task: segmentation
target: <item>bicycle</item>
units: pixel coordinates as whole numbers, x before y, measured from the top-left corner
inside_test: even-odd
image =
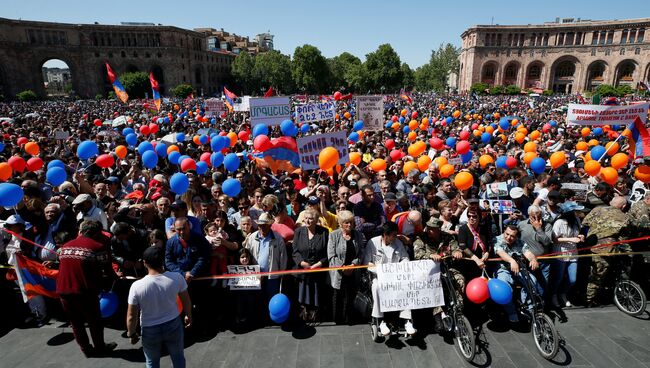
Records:
[[[624,261],[624,259],[618,258],[624,256],[614,256],[612,261],[613,271],[616,276],[614,281],[613,300],[618,309],[627,315],[635,317],[641,315],[645,312],[647,300],[645,293],[640,285],[630,279],[630,273],[632,265]]]
[[[462,295],[461,290],[458,290],[457,286],[452,277],[448,271],[451,267],[450,264],[453,260],[449,257],[445,257],[440,264],[441,268],[441,282],[443,287],[445,299],[445,304],[442,308],[447,315],[443,315],[443,324],[448,332],[454,332],[454,337],[455,344],[460,353],[466,361],[471,362],[476,354],[476,342],[473,330],[469,320],[464,316],[462,304],[458,299],[458,295]]]

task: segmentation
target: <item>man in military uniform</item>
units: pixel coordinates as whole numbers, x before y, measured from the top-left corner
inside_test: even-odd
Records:
[[[646,235],[650,233],[650,191],[647,191],[643,199],[638,201],[632,205],[630,211],[628,212],[628,216],[632,225],[634,226],[635,230],[639,231],[639,235]]]
[[[618,196],[611,200],[609,206],[599,207],[594,208],[583,220],[583,225],[589,227],[589,231],[586,240],[588,244],[595,244],[591,249],[592,253],[597,254],[592,257],[592,263],[587,290],[586,301],[588,306],[594,306],[599,304],[600,289],[609,277],[610,264],[614,261],[612,256],[598,256],[598,254],[610,253],[616,251],[629,251],[629,246],[625,244],[620,244],[613,246],[601,246],[627,238],[630,232],[631,224],[629,218],[623,211],[627,202],[624,197]]]
[[[416,260],[423,260],[430,259],[436,262],[440,262],[444,256],[451,256],[457,259],[462,258],[462,253],[455,238],[441,231],[443,223],[440,219],[433,217],[426,223],[425,232],[416,236],[414,242],[414,254]],[[449,276],[453,278],[457,288],[457,300],[462,304],[465,282],[464,278],[460,272],[454,268],[448,268]],[[442,307],[436,307],[433,309],[434,319],[434,331],[439,332],[443,330],[442,315]]]

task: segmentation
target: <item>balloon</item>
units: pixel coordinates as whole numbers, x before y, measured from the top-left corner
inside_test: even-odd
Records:
[[[522,144],[524,141],[526,136],[525,133],[521,132],[517,132],[515,136],[515,139],[517,143]]]
[[[173,151],[168,154],[168,160],[171,164],[178,165],[181,154],[177,151]]]
[[[417,163],[413,161],[408,161],[404,163],[403,170],[404,176],[407,176],[408,174],[411,170],[417,170],[419,171]]]
[[[471,160],[473,156],[473,152],[471,151],[469,151],[464,154],[460,155],[463,164],[466,164],[471,161]]]
[[[507,130],[510,128],[510,124],[508,120],[506,118],[502,118],[499,122],[499,127],[503,130]]]
[[[481,139],[482,143],[487,144],[489,143],[492,137],[493,136],[489,133],[486,132],[481,134]]]
[[[386,140],[384,145],[388,150],[392,150],[395,146],[395,143],[393,139],[390,139]]]
[[[111,154],[103,154],[99,156],[98,156],[96,160],[95,159],[95,164],[101,168],[107,168],[112,166],[115,162],[115,160]]]
[[[294,136],[297,134],[297,130],[293,122],[293,121],[287,119],[281,122],[280,127],[281,131],[284,136]]]
[[[590,128],[586,127],[585,127],[581,129],[581,135],[582,137],[586,137],[590,135],[591,133],[591,132]]]
[[[608,142],[605,146],[607,154],[607,155],[612,156],[614,156],[618,151],[620,147],[618,143],[616,142]]]
[[[591,160],[586,162],[585,161],[584,168],[585,172],[589,175],[593,177],[599,174],[601,170],[601,166],[599,162],[595,160]]]
[[[402,109],[400,113],[401,116],[403,117],[407,115],[408,111],[406,109]]]
[[[402,130],[404,134],[406,134],[410,133],[411,130],[409,126],[404,126]]]
[[[581,141],[577,143],[575,148],[577,149],[575,150],[586,151],[587,151],[589,147],[587,143],[588,142]]]
[[[530,166],[531,161],[538,156],[536,152],[526,152],[524,155],[523,160],[525,164],[526,165]]]
[[[135,132],[135,130],[134,129],[130,127],[127,127],[123,129],[122,132],[123,135],[126,136],[130,134],[134,134]]]
[[[207,144],[209,140],[208,136],[204,134],[199,136],[199,141],[201,145]]]
[[[67,178],[67,175],[66,170],[60,167],[53,167],[49,169],[48,169],[46,173],[46,178],[48,182],[54,186],[58,186],[62,184]]]
[[[243,141],[244,142],[248,141],[249,135],[250,135],[248,131],[240,131],[237,135],[239,139]]]
[[[128,145],[133,147],[134,146],[137,144],[137,136],[133,133],[126,135],[125,139]]]
[[[228,147],[232,147],[236,144],[238,140],[238,135],[233,132],[229,132],[226,136],[228,139],[229,140],[224,142],[226,143],[225,146]]]
[[[166,144],[161,142],[158,142],[155,147],[155,152],[161,157],[166,157],[168,153],[168,148]]]
[[[591,158],[594,160],[599,160],[605,153],[606,149],[603,147],[599,145],[597,145],[593,147],[590,152],[591,154]]]
[[[348,140],[354,143],[357,143],[359,139],[359,134],[357,132],[353,132],[348,136]]]
[[[241,184],[238,179],[229,178],[224,181],[222,185],[222,189],[223,193],[230,197],[235,197],[240,193],[241,189]]]
[[[424,142],[420,141],[414,143],[409,146],[407,151],[409,155],[415,158],[416,157],[420,156],[426,149],[426,145]]]
[[[515,158],[510,156],[506,160],[506,167],[510,169],[514,168],[516,167],[518,162],[517,161]]]
[[[158,156],[155,151],[147,151],[142,154],[142,162],[144,167],[150,169],[151,169],[157,165],[158,160]]]
[[[470,132],[466,130],[464,130],[459,133],[459,138],[462,140],[468,140],[470,136]]]
[[[611,167],[617,170],[624,168],[628,163],[628,155],[624,153],[616,153],[611,159]]]
[[[22,157],[18,156],[12,156],[7,162],[11,167],[14,171],[21,173],[23,172],[26,166],[26,162],[25,161]]]
[[[455,137],[448,137],[445,142],[445,144],[449,147],[454,147],[456,145],[456,141],[457,141]]]
[[[196,171],[198,175],[204,175],[208,170],[208,165],[206,162],[202,161],[198,161],[195,165],[196,167]]]
[[[472,280],[467,284],[466,289],[466,293],[468,300],[476,304],[480,304],[486,301],[490,296],[489,292],[488,283],[486,279],[482,277],[477,277]]]
[[[225,148],[226,148],[226,142],[220,137],[222,136],[215,136],[210,142],[211,149],[216,152],[216,151],[220,151]],[[229,140],[228,143],[229,145]]]
[[[38,155],[38,154],[40,151],[40,149],[37,143],[35,142],[29,142],[25,144],[24,149],[26,153],[33,155]]]
[[[407,138],[408,140],[412,142],[413,141],[417,138],[417,133],[414,131],[412,131],[408,133]]]
[[[186,192],[189,187],[189,180],[185,174],[181,173],[175,173],[170,179],[169,184],[170,182],[170,189],[175,193],[180,195]]]
[[[598,127],[593,130],[593,135],[596,136],[601,136],[603,133],[603,129],[599,127]]]
[[[441,139],[437,138],[431,138],[429,144],[430,142],[431,147],[437,150],[443,149],[444,143]]]
[[[537,150],[537,144],[533,142],[527,142],[524,146],[524,152],[528,153],[529,152],[536,152]]]
[[[137,150],[140,155],[143,155],[145,152],[150,151],[154,151],[154,148],[151,142],[147,141],[143,141],[138,145]]]
[[[469,142],[465,140],[461,141],[456,144],[456,151],[461,155],[466,153],[470,151],[471,147]]]
[[[618,179],[618,171],[612,167],[606,167],[601,169],[600,175],[601,179],[612,186],[616,184]]]
[[[460,172],[455,176],[454,180],[454,184],[456,188],[462,191],[466,190],[472,187],[474,178],[473,177],[470,173],[466,172]]]
[[[180,161],[180,166],[182,171],[185,172],[189,171],[190,170],[196,170],[197,166],[196,167],[196,162],[191,158],[188,157]]]
[[[93,123],[95,124],[93,125],[100,127],[98,126],[102,126],[102,121],[99,119],[94,119]]]
[[[531,160],[530,165],[531,170],[536,174],[540,174],[544,172],[546,165],[546,163],[544,159],[539,157],[536,157]]]
[[[418,113],[419,112],[416,111],[412,112],[411,117],[413,119],[417,119],[418,117]]]
[[[185,141],[186,139],[186,135],[183,133],[178,133],[177,132],[176,137],[177,142],[181,142],[181,143]]]
[[[170,145],[167,149],[167,155],[168,155],[172,152],[179,152],[180,154],[180,150],[178,146],[174,145]]]
[[[493,301],[498,304],[503,305],[510,303],[512,299],[512,289],[509,284],[499,279],[493,278],[488,281],[488,287],[490,296]]]
[[[508,168],[506,162],[508,157],[506,156],[502,156],[498,157],[495,164],[497,168]]]
[[[252,129],[252,131],[253,137],[257,137],[259,135],[267,135],[267,137],[269,132],[268,130],[268,126],[265,124],[256,124]]]
[[[112,316],[116,312],[118,308],[119,300],[117,294],[110,292],[102,292],[100,295],[100,299],[99,304],[102,318],[107,318]]]
[[[149,125],[149,129],[151,134],[156,134],[159,130],[159,126],[157,124],[153,123],[152,123],[150,124]]]
[[[287,296],[283,294],[279,293],[272,297],[269,302],[269,311],[271,315],[280,316],[284,315],[289,313],[290,307],[290,302]]]
[[[118,158],[123,159],[126,157],[127,153],[127,149],[125,146],[121,145],[120,145],[115,148],[115,154],[116,154]]]
[[[319,165],[320,169],[325,170],[331,169],[338,163],[339,159],[339,153],[335,148],[331,147],[326,147],[320,152],[318,157]]]
[[[214,166],[214,168],[218,167],[223,164],[224,159],[224,155],[220,152],[215,152],[210,155],[210,162],[213,168]]]
[[[337,101],[339,101],[340,100],[342,96],[341,92],[337,91],[333,94],[334,99]]]
[[[377,158],[370,162],[369,167],[375,172],[386,170],[387,165],[385,160],[381,159],[382,158]]]
[[[305,134],[309,132],[310,128],[309,124],[305,124],[307,123],[303,124],[300,128],[300,131],[304,134]]]
[[[492,156],[486,154],[479,157],[479,163],[482,168],[488,167],[486,166],[495,162]]]
[[[3,163],[0,163],[0,180],[5,181],[9,179],[12,175],[13,174],[13,170],[9,164],[5,162],[1,162]]]
[[[448,163],[448,161],[446,157],[442,157],[442,156],[434,159],[434,163],[436,163],[437,164],[439,168]]]
[[[650,166],[642,165],[635,169],[635,178],[643,182],[644,183],[649,183],[650,181]]]
[[[411,120],[408,125],[409,131],[415,130],[417,129],[419,124],[418,123],[416,120]]]
[[[223,161],[224,166],[227,171],[232,172],[236,171],[239,167],[240,163],[240,160],[238,156],[234,153],[230,153],[225,156],[224,161],[224,163]]]
[[[588,145],[591,146],[597,146],[599,143],[599,141],[595,139],[591,139],[590,141],[589,139]]]
[[[566,162],[566,156],[564,152],[562,151],[557,151],[559,152],[555,152],[551,155],[549,160],[552,168],[556,169],[561,166]]]
[[[360,153],[358,152],[350,152],[349,155],[349,157],[351,164],[359,166],[358,165],[360,164],[362,157]]]
[[[430,157],[426,155],[423,155],[419,157],[417,161],[417,165],[418,169],[422,172],[425,172],[428,168],[432,161]]]
[[[363,121],[359,120],[354,123],[353,128],[354,131],[358,131],[364,129],[364,125]]]
[[[201,143],[199,139],[200,139],[200,136],[199,135],[195,135],[192,140],[194,144],[195,143],[198,147],[198,145],[201,145]]]
[[[446,178],[450,176],[454,173],[455,170],[453,166],[449,164],[443,164],[439,169],[440,176],[443,178]]]
[[[77,149],[77,155],[80,159],[85,160],[98,154],[98,148],[97,144],[93,141],[85,141],[81,143],[80,143]]]
[[[28,143],[28,139],[25,137],[21,137],[17,139],[17,143],[20,147],[21,146],[25,144]]]
[[[5,147],[5,144],[0,142],[0,152],[4,151]]]
[[[403,156],[403,152],[399,150],[392,150],[389,155],[393,162],[400,160]]]
[[[55,160],[50,161],[47,166],[47,168],[48,170],[54,167],[61,167],[59,168],[65,169],[65,164],[60,160],[55,159]]]

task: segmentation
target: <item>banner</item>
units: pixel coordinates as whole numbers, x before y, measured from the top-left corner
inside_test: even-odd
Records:
[[[297,141],[298,151],[300,159],[300,167],[305,170],[314,169],[319,169],[318,157],[322,149],[326,147],[332,147],[336,148],[339,154],[339,159],[338,164],[343,165],[349,161],[349,152],[346,133],[345,131],[314,135],[298,138]]]
[[[261,290],[260,276],[252,275],[251,276],[241,277],[232,278],[228,279],[228,285],[230,288],[230,290]],[[259,273],[260,271],[259,265],[228,265],[227,268],[229,274],[244,274]]]
[[[237,112],[246,112],[250,111],[250,96],[243,96],[237,99],[236,99],[235,103],[233,107],[233,110]]]
[[[296,118],[295,122],[299,124],[304,123],[311,123],[326,120],[334,119],[335,115],[335,110],[336,104],[333,102],[326,102],[322,103],[314,103],[302,105],[299,105],[295,107]]]
[[[440,278],[440,265],[430,260],[415,261],[394,263],[386,263],[377,265],[378,291],[381,312],[401,311],[407,309],[417,309],[430,308],[444,305],[444,298]]]
[[[218,117],[222,115],[226,110],[225,103],[221,100],[216,98],[206,99],[204,105],[205,117]]]
[[[481,199],[480,202],[480,207],[484,210],[489,211],[493,214],[512,214],[514,211],[514,205],[513,201],[509,200],[495,200]]]
[[[258,124],[263,123],[269,126],[278,125],[283,121],[291,118],[291,109],[289,99],[286,95],[280,97],[258,98],[251,98],[249,103],[250,105],[250,114],[251,126],[254,126]]]
[[[364,130],[369,131],[379,131],[384,130],[384,109],[383,96],[357,96],[357,117],[364,122]]]
[[[622,124],[626,125],[632,122],[638,117],[645,123],[650,103],[645,103],[625,106],[607,105],[596,105],[574,104],[569,104],[567,114],[567,123],[577,125],[615,125]]]
[[[487,195],[489,198],[502,197],[506,197],[510,194],[508,192],[507,183],[505,182],[494,182],[486,185],[486,189]]]
[[[589,185],[580,183],[562,183],[561,189],[567,189],[573,191],[574,195],[569,199],[577,202],[587,202],[587,196],[589,189]]]

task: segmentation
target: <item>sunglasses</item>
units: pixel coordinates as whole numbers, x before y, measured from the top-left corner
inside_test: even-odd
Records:
[[[476,215],[467,215],[468,218],[478,218],[478,216]]]

